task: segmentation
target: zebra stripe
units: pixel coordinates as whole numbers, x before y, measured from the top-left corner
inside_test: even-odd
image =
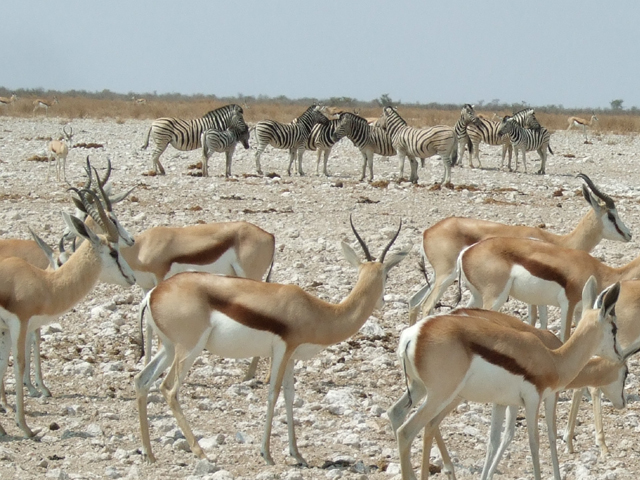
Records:
[[[236,104],[230,104],[211,111],[200,118],[189,120],[167,117],[154,120],[147,134],[143,150],[148,147],[150,139],[154,144],[152,155],[152,164],[154,172],[164,175],[165,171],[159,159],[169,144],[178,150],[184,151],[193,150],[201,147],[201,136],[203,132],[212,128],[221,131],[226,130],[229,121],[234,113],[243,115],[243,108]]]
[[[231,169],[232,159],[237,143],[241,142],[245,149],[249,149],[249,139],[250,135],[248,126],[244,121],[242,114],[234,113],[228,123],[228,128],[223,131],[210,129],[202,133],[201,140],[203,153],[202,168],[202,177],[208,177],[208,160],[214,152],[225,152],[226,162],[225,178],[231,176]]]
[[[515,168],[517,171],[518,161],[518,151],[522,151],[524,169],[525,173],[527,172],[526,163],[526,152],[535,150],[540,154],[541,166],[537,174],[544,174],[545,170],[547,154],[547,148],[552,155],[553,153],[550,146],[550,134],[546,128],[542,127],[534,129],[524,128],[511,118],[507,116],[502,120],[498,133],[502,135],[508,135],[513,146],[516,152],[516,164]],[[509,162],[509,170],[511,170],[511,166]]]
[[[300,117],[288,124],[283,124],[279,122],[268,120],[258,122],[255,127],[255,133],[258,146],[255,157],[257,174],[263,175],[260,162],[260,157],[267,146],[270,145],[278,149],[284,149],[289,150],[290,156],[290,160],[287,174],[291,175],[291,168],[293,164],[296,153],[298,158],[298,172],[300,176],[304,175],[302,168],[302,159],[306,142],[309,137],[314,126],[318,123],[327,125],[329,121],[325,115],[321,111],[321,106],[311,105]]]
[[[324,160],[323,171],[324,175],[328,177],[327,166],[328,158],[334,145],[343,137],[334,135],[335,133],[339,122],[338,118],[333,120],[330,120],[328,124],[317,123],[312,130],[304,145],[306,151],[317,151],[317,155],[316,174],[319,174],[319,168],[322,155]]]
[[[409,158],[411,169],[410,181],[414,184],[418,182],[416,157],[425,158],[438,154],[442,156],[444,171],[443,184],[450,184],[451,164],[457,157],[456,133],[452,127],[440,125],[424,129],[409,127],[393,107],[385,107],[383,111],[386,121],[386,130],[391,135],[392,143],[400,157],[400,177],[403,178],[404,162],[405,156]]]
[[[373,181],[373,155],[376,154],[387,157],[395,155],[396,151],[392,145],[391,138],[386,131],[382,128],[370,125],[365,118],[350,112],[341,112],[338,121],[338,125],[334,134],[334,138],[341,138],[345,136],[359,149],[363,157],[363,161],[362,174],[359,181],[363,181],[366,175],[367,164],[369,167],[369,181]]]
[[[463,159],[466,145],[469,149],[470,157],[469,163],[471,168],[473,168],[472,156],[473,152],[473,145],[470,141],[467,131],[468,126],[474,122],[478,122],[478,118],[476,115],[472,105],[466,103],[462,108],[460,117],[454,126],[454,130],[458,141],[458,161],[461,167],[463,164]]]

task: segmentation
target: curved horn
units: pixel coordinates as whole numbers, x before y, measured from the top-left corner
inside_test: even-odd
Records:
[[[110,177],[111,172],[112,168],[111,166],[111,162],[109,158],[107,158],[107,171],[103,179],[101,181],[96,171],[96,175],[98,179],[98,180],[102,187],[106,184]]]
[[[353,223],[352,219],[352,215],[350,215],[350,221],[351,227],[356,238],[360,244],[365,254],[365,256],[366,260],[370,262],[374,260],[373,259],[365,243],[357,232]]]
[[[100,201],[96,194],[91,190],[85,189],[77,192],[80,196],[87,212],[96,223],[101,226],[103,230],[109,238],[109,240],[113,242],[117,241],[118,237],[117,229],[111,220],[108,218]]]
[[[579,173],[576,177],[580,178],[587,184],[594,194],[604,201],[607,208],[611,209],[615,208],[615,203],[613,199],[609,196],[600,191],[592,181],[587,175],[583,173]]]
[[[383,263],[386,255],[390,248],[397,238],[400,232],[402,225],[402,220],[400,220],[400,223],[397,231],[389,243],[385,248],[382,253],[380,257],[380,263]]]
[[[63,127],[63,132],[67,138],[68,139],[70,140],[73,135],[73,131],[71,126],[69,124],[69,128],[70,130],[68,133],[66,130],[67,125],[66,125],[64,126]]]
[[[95,174],[98,179],[98,190],[104,206],[108,212],[112,212],[112,205],[110,200],[108,196],[103,189],[104,183],[100,181],[100,179],[97,170],[93,166],[93,170]],[[109,172],[106,174],[109,175]],[[107,178],[109,177],[104,177]]]
[[[89,189],[91,188],[92,178],[91,166],[89,158],[87,154],[85,169],[88,178],[86,184],[81,188],[85,189]]]
[[[64,234],[61,238],[59,243],[58,246],[60,254],[62,254],[65,252],[64,241]]]

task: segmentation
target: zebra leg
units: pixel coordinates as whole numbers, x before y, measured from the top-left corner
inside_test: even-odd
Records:
[[[261,155],[263,152],[266,146],[263,146],[265,147],[259,145],[255,155],[256,169],[256,173],[259,175],[263,175],[263,172],[261,168],[260,159]]]
[[[537,150],[540,156],[541,166],[537,173],[540,174],[545,174],[546,160],[546,152],[544,146],[543,146]]]
[[[321,160],[321,157],[322,153],[320,149],[317,149],[317,156],[316,171],[316,175],[319,176],[319,168]],[[326,161],[325,163],[325,176],[326,174]]]
[[[400,175],[398,180],[399,182],[403,180],[404,178],[404,171],[405,155],[402,153],[398,152],[399,161],[399,165]]]
[[[300,147],[297,152],[298,162],[298,173],[300,176],[304,176],[303,167],[302,168],[304,152],[305,152],[304,146]]]
[[[448,156],[442,156],[444,171],[443,185],[447,185],[451,183],[451,158]],[[470,158],[471,160],[471,156],[470,154]]]
[[[329,175],[327,169],[328,160],[331,150],[329,149],[324,151],[324,159],[323,172],[326,177],[330,176]]]
[[[293,165],[295,160],[296,150],[292,149],[291,148],[289,152],[290,154],[290,158],[289,165],[287,171],[288,175],[291,176],[291,169]]]
[[[232,158],[233,154],[233,150],[227,150],[225,153],[226,160],[225,169],[225,177],[228,178],[232,176],[231,172]]]
[[[460,168],[463,168],[463,160],[466,148],[466,138],[461,136],[458,140],[458,161]],[[424,161],[423,159],[423,165],[422,165],[424,168]]]
[[[412,156],[408,156],[411,172],[410,175],[410,182],[416,184],[418,183],[418,176],[417,172],[418,164],[416,159]]]
[[[158,174],[165,175],[165,171],[159,159],[161,155],[166,149],[167,145],[161,148],[156,145],[156,149],[155,147],[152,154],[152,167],[154,171]]]
[[[522,155],[524,170],[525,173],[527,173],[526,160],[526,150],[524,149],[522,149]]]

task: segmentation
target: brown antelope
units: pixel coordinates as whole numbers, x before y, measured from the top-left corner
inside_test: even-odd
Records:
[[[33,431],[26,425],[22,384],[18,379],[24,378],[27,337],[36,329],[55,320],[74,306],[92,289],[99,279],[123,285],[131,285],[136,282],[132,271],[119,254],[118,235],[114,225],[109,221],[97,198],[91,203],[86,199],[94,193],[87,191],[77,192],[86,203],[87,208],[101,225],[107,235],[96,235],[78,219],[63,212],[64,221],[76,235],[86,240],[64,265],[52,272],[39,269],[31,265],[23,259],[12,257],[0,261],[0,318],[7,327],[15,357],[14,366],[16,382],[16,421],[27,437],[33,436]],[[0,379],[4,376],[5,371],[0,371]]]
[[[148,104],[145,98],[137,98],[134,96],[133,95],[132,100],[134,104],[140,106]]]
[[[433,286],[428,283],[409,299],[409,324],[413,326],[418,316],[420,306],[424,304],[423,314],[431,314],[445,291],[456,279],[456,262],[461,250],[484,239],[494,237],[510,237],[533,238],[567,248],[590,251],[603,239],[628,242],[632,236],[629,230],[620,218],[613,199],[599,190],[586,174],[577,175],[587,184],[582,186],[582,192],[585,199],[591,207],[572,231],[566,235],[555,234],[539,228],[507,225],[483,220],[457,217],[448,217],[423,231],[423,259],[429,262],[433,269]]]
[[[581,389],[586,386],[601,388],[606,397],[610,399],[615,408],[622,409],[627,405],[624,390],[628,372],[626,361],[629,355],[623,355],[624,362],[614,362],[602,357],[592,357],[572,382],[567,385],[566,389]],[[482,480],[491,479],[496,470],[500,460],[514,436],[515,431],[518,407],[494,404],[492,411],[491,426],[485,462],[481,478]],[[562,342],[550,331],[535,328],[525,323],[520,319],[503,313],[487,310],[458,308],[448,314],[466,317],[480,317],[501,325],[532,334],[539,338],[547,348],[553,350],[562,346]],[[443,461],[444,466],[443,470],[450,480],[455,480],[453,465],[438,429],[435,436]],[[601,418],[598,417],[599,412],[594,402],[594,414],[596,431],[602,428]],[[507,415],[505,433],[501,440],[501,434],[506,410]],[[555,397],[548,397],[545,402],[551,401],[555,403]],[[616,312],[620,305],[621,297],[619,297]],[[620,329],[617,334],[620,341]]]
[[[567,131],[572,129],[574,127],[581,127],[586,137],[586,127],[592,128],[594,124],[598,124],[599,120],[594,113],[588,121],[583,118],[573,116],[568,118],[568,124]]]
[[[7,106],[7,107],[17,101],[17,96],[14,94],[10,96],[12,97],[6,98],[8,97],[0,97],[0,105]]]
[[[358,279],[350,294],[340,304],[332,304],[316,298],[296,286],[258,282],[254,280],[191,272],[176,275],[162,282],[146,296],[141,305],[141,317],[147,311],[147,320],[162,340],[163,347],[135,378],[143,448],[143,453],[149,461],[155,461],[151,448],[147,412],[147,397],[150,387],[166,368],[171,367],[160,388],[193,452],[201,458],[207,458],[193,434],[178,402],[178,390],[190,367],[204,348],[217,355],[230,358],[258,356],[272,358],[272,369],[261,454],[268,464],[274,463],[270,453],[270,441],[274,407],[283,386],[289,438],[289,453],[301,464],[308,465],[298,450],[294,429],[293,408],[294,387],[293,366],[295,359],[308,359],[326,347],[346,339],[356,333],[376,308],[382,307],[386,278],[390,270],[408,254],[408,249],[392,255],[385,262],[385,257],[400,231],[400,227],[377,261],[373,260],[366,245],[351,224],[353,232],[363,249],[367,261],[362,263],[352,247],[342,241],[342,250],[348,262],[359,270]]]
[[[531,238],[489,238],[467,248],[459,255],[458,264],[460,276],[472,294],[468,307],[482,307],[498,311],[510,296],[531,305],[553,305],[561,308],[561,339],[565,341],[570,337],[571,322],[581,301],[582,288],[589,277],[594,276],[599,291],[616,282],[633,279],[640,277],[640,256],[623,266],[616,268],[610,267],[583,251],[564,248],[545,242]],[[541,328],[546,328],[546,319],[541,319]]]
[[[58,100],[56,96],[55,97],[54,95],[53,100],[46,100],[39,98],[35,99],[33,102],[34,107],[33,110],[33,115],[35,115],[36,111],[40,109],[44,109],[45,111],[45,115],[48,115],[48,108],[49,108],[54,105],[58,104]]]
[[[623,356],[628,357],[638,352],[640,348],[640,280],[621,281],[620,293],[616,309],[618,332],[618,337]],[[609,453],[605,440],[602,419],[600,396],[600,389],[591,389],[596,427],[596,443],[600,449],[600,453],[603,458]],[[573,396],[569,420],[564,436],[568,452],[573,454],[573,437],[577,415],[582,396],[582,391],[576,390]],[[586,384],[591,387],[599,387],[594,384]],[[606,392],[606,396],[611,399]],[[618,408],[615,402],[614,406]]]
[[[49,143],[47,151],[48,155],[47,183],[49,180],[51,164],[55,158],[56,164],[56,181],[61,181],[60,172],[62,171],[63,178],[66,182],[66,159],[72,144],[73,131],[71,126],[69,126],[69,132],[66,131],[66,124],[63,128],[64,137],[62,137],[58,140],[53,140]]]
[[[428,478],[428,458],[433,437],[441,421],[459,402],[459,398],[477,402],[524,406],[535,480],[541,480],[539,456],[538,411],[543,400],[551,398],[575,379],[593,355],[599,355],[618,363],[622,361],[616,336],[615,305],[619,291],[618,283],[598,298],[596,310],[591,309],[595,295],[595,278],[585,284],[583,316],[573,336],[561,347],[551,350],[536,335],[500,325],[481,317],[470,318],[457,315],[445,315],[430,317],[404,330],[401,335],[398,350],[398,356],[406,374],[408,391],[387,411],[397,438],[403,480],[416,479],[411,462],[411,442],[424,427],[423,463],[427,468],[422,470],[422,479]],[[561,480],[555,443],[555,414],[554,401],[545,402],[546,418],[552,454],[554,479]],[[418,402],[426,396],[425,400],[414,413],[407,416],[414,401]]]

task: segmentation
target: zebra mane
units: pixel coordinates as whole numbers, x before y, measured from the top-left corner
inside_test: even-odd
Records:
[[[209,118],[222,116],[226,116],[230,117],[234,112],[236,112],[242,115],[243,114],[243,110],[241,106],[236,104],[229,104],[210,111],[203,115],[203,118]]]

